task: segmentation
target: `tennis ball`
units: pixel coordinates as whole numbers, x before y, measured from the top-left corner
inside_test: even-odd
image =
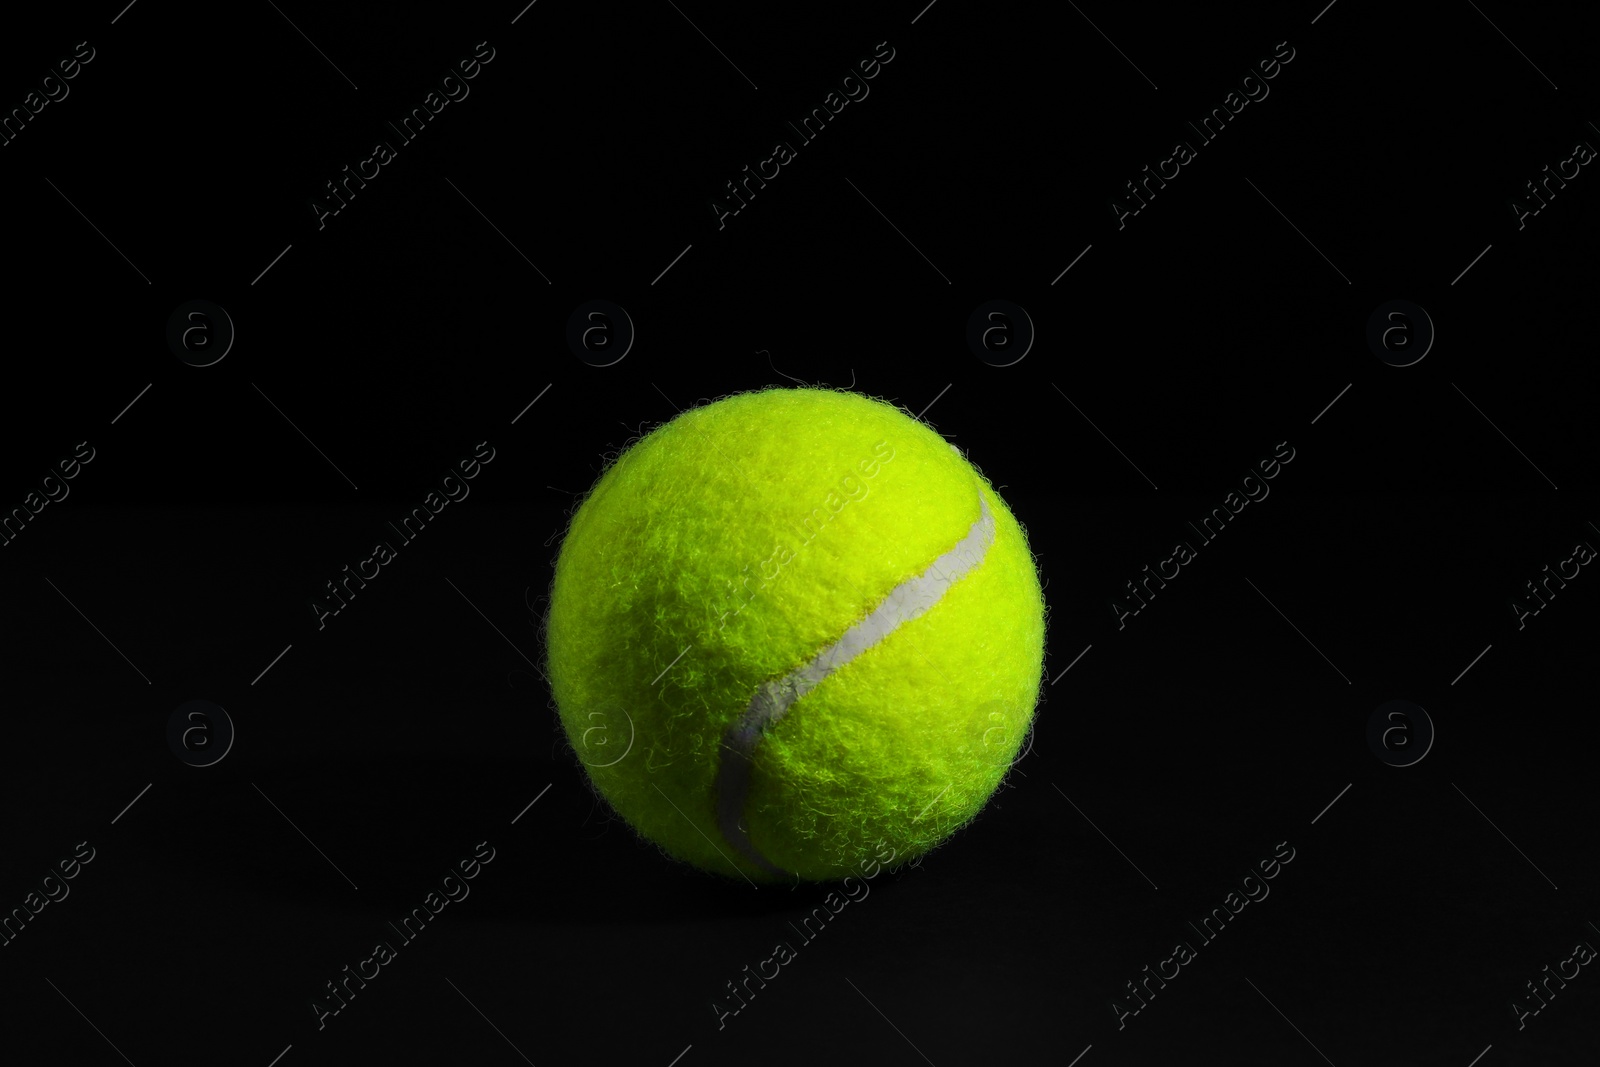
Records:
[[[934,430],[887,403],[842,390],[773,388],[731,396],[690,410],[633,443],[608,466],[573,515],[557,558],[544,629],[548,674],[565,733],[597,791],[638,833],[679,859],[709,871],[756,881],[830,880],[919,858],[975,816],[1001,783],[1030,727],[1041,686],[1045,612],[1038,575],[1023,530],[989,482]]]

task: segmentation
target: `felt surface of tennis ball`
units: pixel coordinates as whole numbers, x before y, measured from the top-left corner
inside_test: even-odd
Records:
[[[735,395],[689,410],[635,442],[609,465],[573,515],[557,559],[544,631],[549,679],[566,734],[597,791],[638,833],[694,867],[754,881],[837,880],[889,855],[891,867],[925,854],[976,815],[1001,783],[1029,730],[1040,691],[1046,609],[1025,533],[987,479],[933,429],[888,403],[837,390],[774,388]]]

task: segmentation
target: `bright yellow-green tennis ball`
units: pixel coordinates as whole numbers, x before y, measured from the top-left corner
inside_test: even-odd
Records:
[[[918,858],[974,817],[1001,783],[1029,729],[1040,692],[1045,614],[1037,571],[1021,527],[988,481],[935,431],[889,404],[842,390],[776,388],[732,396],[688,411],[633,444],[604,472],[572,518],[556,564],[546,625],[548,672],[567,737],[601,795],[643,836],[695,867],[755,881],[831,880]]]

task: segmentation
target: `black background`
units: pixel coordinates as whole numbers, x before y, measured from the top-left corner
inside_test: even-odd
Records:
[[[1586,568],[1520,629],[1510,602],[1583,539],[1597,545],[1591,261],[1600,183],[1587,166],[1521,228],[1509,202],[1582,139],[1598,145],[1593,15],[1462,3],[1406,14],[1383,4],[1065,7],[644,4],[236,6],[141,2],[9,18],[0,46],[0,106],[12,109],[85,39],[96,55],[0,154],[8,336],[0,509],[16,508],[84,440],[95,458],[0,551],[6,762],[0,908],[9,913],[82,840],[96,856],[0,953],[5,1046],[30,1062],[115,1063],[917,1063],[1561,1064],[1594,1062],[1600,981],[1588,966],[1520,1029],[1511,1005],[1582,941],[1599,944],[1592,725],[1596,579]],[[794,381],[849,387],[902,404],[970,453],[1026,525],[1050,602],[1045,691],[1031,745],[981,818],[915,867],[880,875],[810,943],[792,931],[827,888],[757,889],[676,867],[595,803],[540,677],[539,620],[568,511],[616,448],[699,400]],[[310,603],[481,440],[496,457],[415,543],[320,629]],[[416,942],[320,1029],[310,1003],[482,840],[496,856]],[[1112,601],[1282,441],[1295,450],[1270,489],[1121,629]],[[709,202],[884,40],[895,57],[798,157],[720,229]],[[495,51],[469,88],[320,229],[311,202],[483,40]],[[1223,132],[1120,229],[1110,202],[1284,40],[1295,55]],[[220,763],[187,767],[166,744],[168,716],[194,698],[225,707],[238,736]],[[165,341],[173,309],[198,298],[226,308],[237,337],[220,363],[191,367]],[[1438,335],[1420,363],[1393,367],[1366,343],[1368,316],[1391,299],[1423,307]],[[1422,761],[1394,768],[1367,745],[1372,710],[1396,698],[1424,707],[1437,735]],[[1038,336],[1018,363],[967,347],[968,316],[992,298],[1025,307]],[[568,347],[568,315],[594,298],[625,307],[638,336],[618,363]],[[1211,946],[1188,930],[1282,841],[1296,857]],[[1181,939],[1199,956],[1121,1028],[1113,1002]],[[798,957],[734,1016],[725,988],[783,940]]]

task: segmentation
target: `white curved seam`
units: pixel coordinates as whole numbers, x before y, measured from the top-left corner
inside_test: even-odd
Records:
[[[750,841],[742,819],[748,795],[755,751],[765,731],[783,718],[792,705],[837,670],[890,635],[897,627],[926,613],[943,598],[948,589],[982,563],[995,536],[995,520],[980,491],[980,514],[964,537],[939,557],[922,573],[897,585],[873,611],[810,661],[780,678],[761,684],[740,719],[725,731],[722,756],[715,785],[718,823],[724,839],[757,866],[779,875],[789,874],[769,861]]]

